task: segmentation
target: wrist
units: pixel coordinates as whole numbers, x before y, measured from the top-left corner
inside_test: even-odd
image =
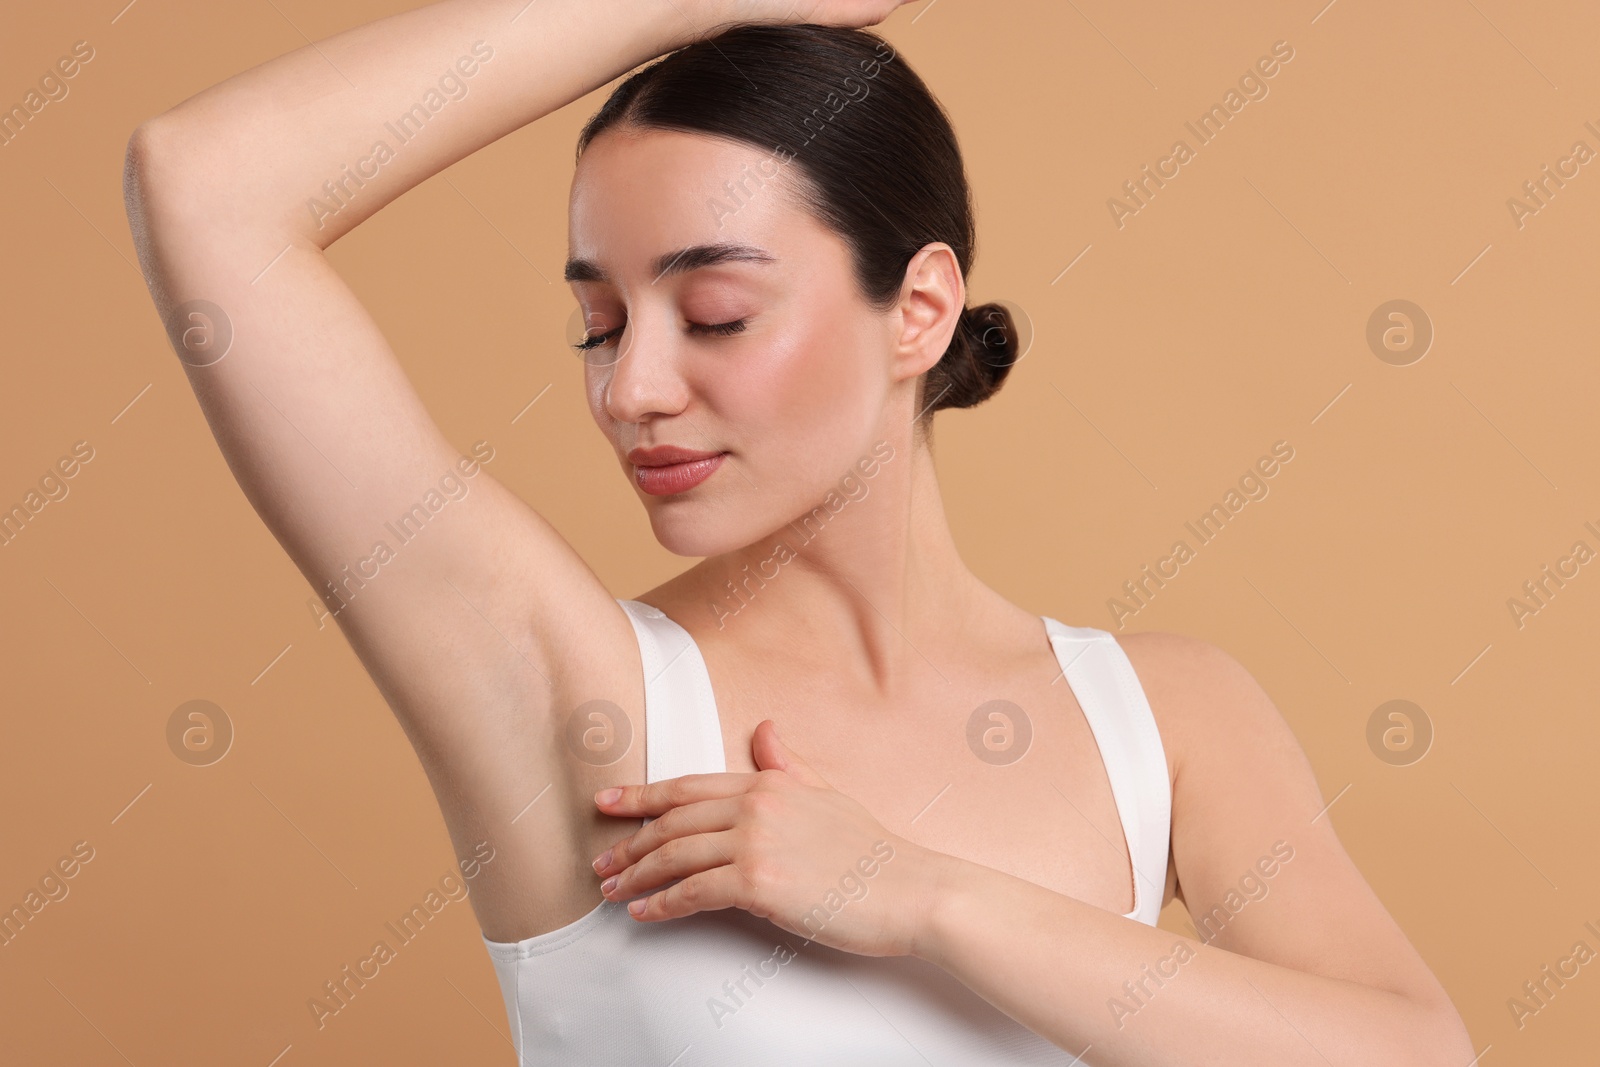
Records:
[[[917,892],[913,899],[908,954],[936,964],[943,954],[945,942],[955,914],[961,910],[971,892],[972,873],[980,868],[960,858],[928,849],[922,849],[917,879]]]
[[[676,25],[677,34],[670,47],[675,50],[714,35],[735,23],[728,0],[674,0],[673,4],[665,5]]]
[[[638,27],[648,55],[629,66],[631,70],[692,44],[710,34],[711,22],[706,10],[715,5],[708,0],[674,0],[670,3],[656,3],[649,6],[649,12]]]
[[[684,38],[673,45],[677,48],[713,36],[740,25],[759,23],[790,24],[804,19],[793,9],[800,5],[786,5],[787,18],[767,10],[773,6],[769,0],[764,3],[757,0],[673,0],[683,13],[677,18]]]

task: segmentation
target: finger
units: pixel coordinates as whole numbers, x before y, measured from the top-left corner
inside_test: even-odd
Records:
[[[780,738],[775,721],[768,719],[759,723],[752,735],[752,758],[758,768],[763,770],[772,769],[783,771],[804,784],[821,788],[831,788],[826,780]]]
[[[659,889],[677,879],[689,877],[719,867],[727,867],[738,873],[738,865],[732,860],[735,849],[734,833],[730,830],[716,833],[673,839],[602,883],[602,895],[609,900],[627,900]]]
[[[722,798],[674,808],[619,841],[594,861],[596,872],[602,876],[617,873],[634,864],[672,840],[727,830],[736,825],[741,815],[738,798]]]
[[[640,922],[684,917],[700,912],[735,907],[756,913],[753,909],[756,903],[754,886],[733,868],[726,865],[695,874],[672,886],[629,904],[628,911]]]
[[[597,791],[594,802],[606,813],[618,817],[658,816],[672,808],[700,801],[733,796],[748,790],[753,774],[719,772],[704,774],[690,774],[641,785],[628,785]],[[614,798],[607,797],[614,790],[619,790]]]

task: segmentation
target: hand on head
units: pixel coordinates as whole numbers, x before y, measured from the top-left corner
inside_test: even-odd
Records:
[[[734,24],[750,22],[767,22],[787,25],[802,24],[863,28],[883,22],[894,10],[913,0],[728,0],[717,5],[715,20],[723,30]]]

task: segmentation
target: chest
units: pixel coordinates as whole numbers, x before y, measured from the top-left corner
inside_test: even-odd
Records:
[[[921,845],[987,866],[1122,915],[1135,907],[1132,863],[1108,771],[1094,732],[1066,678],[1047,675],[963,680],[953,677],[891,707],[869,705],[818,677],[790,678],[773,669],[741,670],[711,663],[727,770],[737,773],[755,772],[751,738],[762,719],[774,719],[785,742],[836,788],[866,806],[889,831]]]

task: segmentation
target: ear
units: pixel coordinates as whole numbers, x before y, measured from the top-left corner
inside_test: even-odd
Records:
[[[960,323],[960,317],[965,305],[965,287],[958,260],[951,246],[942,241],[923,246],[908,264],[899,302],[900,326],[895,348],[896,380],[916,377],[935,365],[943,355]]]

